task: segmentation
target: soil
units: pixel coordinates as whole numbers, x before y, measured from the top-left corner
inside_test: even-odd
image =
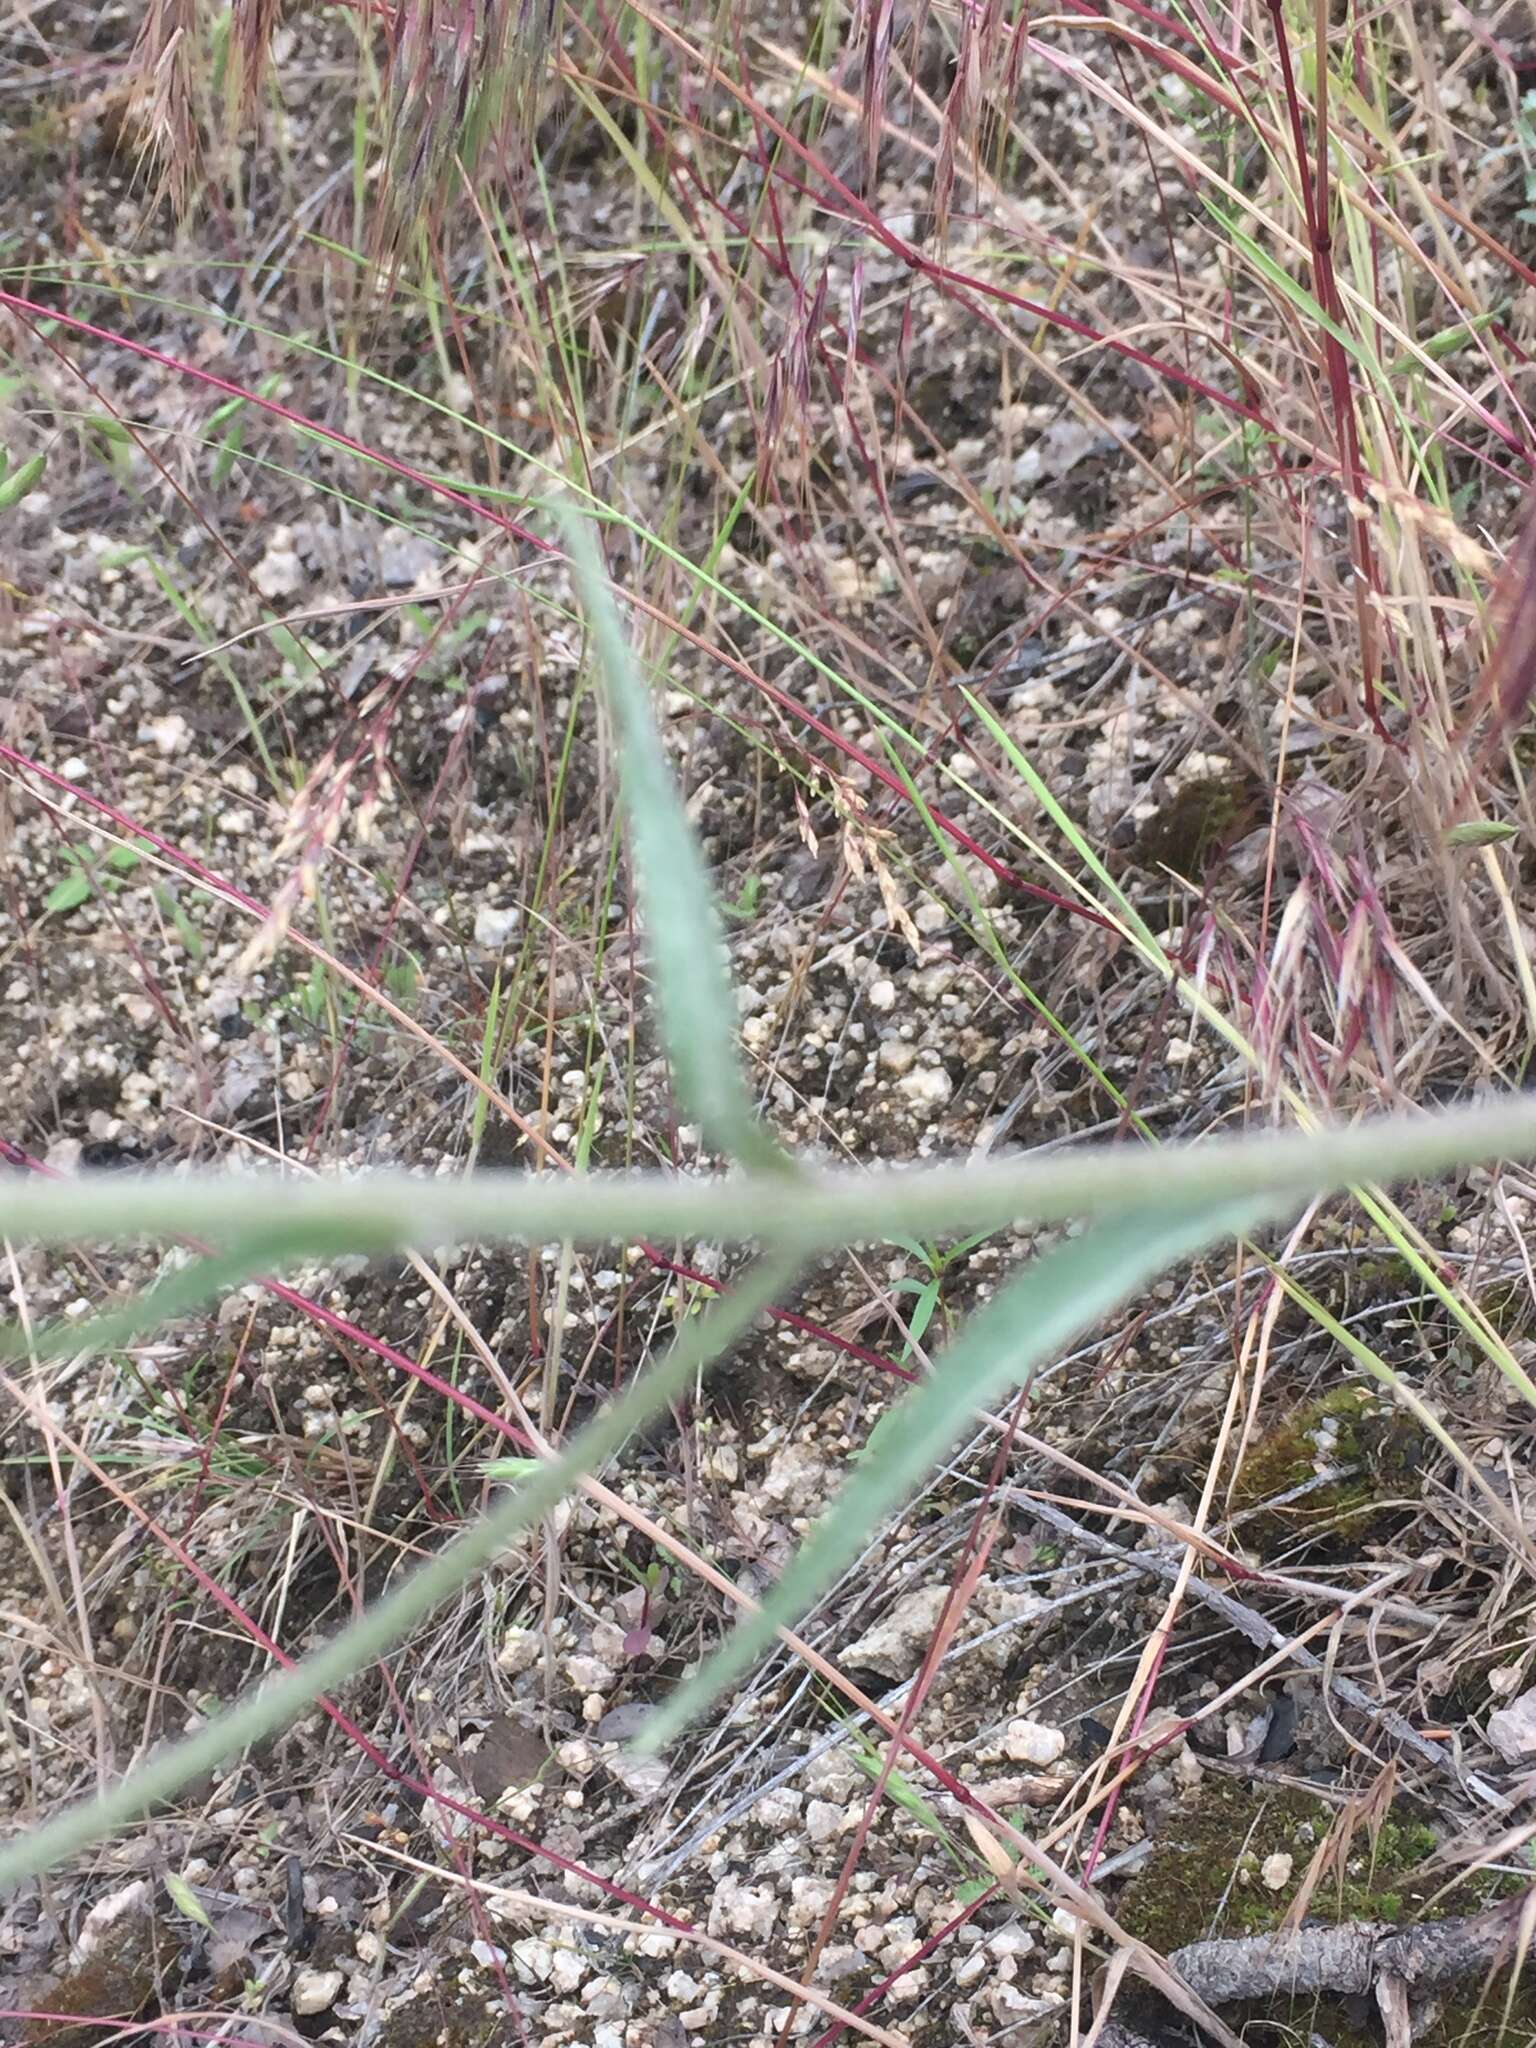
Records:
[[[715,879],[762,1113],[800,1155],[876,1164],[1108,1138],[1186,1139],[1269,1114],[1256,1078],[1104,924],[1060,907],[1062,835],[973,713],[981,701],[1186,972],[1274,989],[1281,912],[1350,877],[1338,923],[1359,934],[1373,876],[1404,972],[1353,1036],[1338,953],[1294,962],[1269,1069],[1322,1071],[1339,1114],[1467,1093],[1498,1066],[1519,1000],[1496,898],[1470,863],[1447,914],[1406,794],[1311,655],[1290,669],[1226,568],[1246,515],[1234,494],[1170,515],[1168,390],[1133,361],[1043,338],[1026,373],[966,301],[924,288],[891,253],[829,244],[829,287],[871,363],[903,370],[842,403],[818,362],[775,445],[716,340],[720,309],[636,198],[631,158],[557,98],[546,111],[547,180],[503,300],[473,220],[375,290],[354,256],[348,24],[302,9],[280,28],[283,116],[261,145],[213,148],[208,201],[181,220],[134,169],[127,13],[60,6],[49,60],[6,30],[17,208],[9,288],[135,344],[12,318],[3,387],[10,452],[48,465],[5,519],[0,595],[0,1099],[6,1160],[44,1172],[285,1156],[300,1166],[541,1167],[540,1143],[603,1167],[711,1164],[670,1094],[617,825],[616,780],[562,571],[421,479],[463,478],[509,518],[543,482],[476,422],[558,468],[570,458],[553,394],[577,375],[608,502],[665,549],[614,530],[614,570],[690,630],[644,641],[668,748]],[[778,2039],[792,2002],[742,1955],[853,2006],[915,2045],[1068,2038],[1079,1923],[994,1866],[950,1790],[906,1756],[892,1774],[827,1942],[811,1946],[882,1766],[879,1729],[783,1653],[656,1765],[628,1747],[645,1714],[729,1627],[727,1603],[649,1535],[579,1497],[333,1702],[396,1775],[318,1709],[135,1830],[0,1905],[0,2029],[70,2046],[183,2016],[230,2039],[660,2048]],[[1485,1721],[1528,1676],[1527,1563],[1487,1504],[1526,1516],[1530,1414],[1467,1333],[1482,1312],[1518,1362],[1533,1356],[1525,1199],[1469,1173],[1402,1198],[1455,1308],[1347,1201],[1260,1243],[1304,1291],[1276,1304],[1230,1425],[1243,1439],[1203,1517],[1229,1591],[1263,1612],[1443,1747],[1442,1770],[1309,1681],[1284,1755],[1264,1756],[1277,1690],[1253,1645],[1198,1604],[1180,1609],[1135,1776],[1109,1808],[1089,1797],[1169,1590],[1141,1565],[1194,1519],[1262,1287],[1251,1251],[1170,1276],[1035,1381],[1019,1439],[982,1426],[802,1625],[808,1643],[896,1713],[986,1509],[990,1549],[911,1735],[981,1799],[1087,1879],[1127,1928],[1158,1946],[1276,1924],[1329,1829],[1366,1829],[1332,1894],[1342,1917],[1425,1910],[1472,1843],[1488,1865],[1448,1894],[1458,1912],[1521,1881],[1524,1768],[1489,1750]],[[9,1672],[0,1807],[16,1830],[134,1767],[271,1668],[249,1624],[301,1656],[486,1501],[516,1403],[565,1438],[731,1273],[718,1246],[576,1254],[467,1247],[433,1265],[320,1259],[120,1348],[9,1368],[0,1585]],[[632,1441],[605,1483],[751,1595],[775,1580],[914,1372],[1045,1238],[1005,1232],[966,1248],[876,1245],[823,1262],[701,1389]],[[1103,104],[1054,71],[1040,82],[1020,190],[1062,252],[1101,205],[1129,272],[1208,258],[1192,222],[1171,249],[1146,165],[1104,185]],[[181,1253],[8,1251],[10,1302],[33,1331],[123,1301]],[[569,357],[505,316],[519,289],[554,292],[559,255]],[[197,381],[187,364],[408,466],[409,478]],[[892,154],[874,180],[885,210],[930,208],[930,172]],[[1481,532],[1507,535],[1518,494],[1475,469]],[[1470,168],[1501,104],[1486,82],[1459,103]],[[882,720],[899,721],[920,800],[883,780]],[[1116,270],[1094,316],[1112,330],[1142,305]],[[1031,1509],[1038,1493],[1117,1548],[1079,1544]],[[1280,728],[1306,764],[1295,803],[1276,799]],[[677,453],[666,376],[685,384],[694,449]],[[676,574],[666,551],[710,565],[735,603]],[[1363,1348],[1408,1384],[1417,1418],[1360,1362]],[[949,246],[982,260],[986,222],[967,215]],[[486,1114],[467,1068],[517,1109]],[[858,157],[851,114],[821,138]],[[632,348],[654,312],[662,353]]]

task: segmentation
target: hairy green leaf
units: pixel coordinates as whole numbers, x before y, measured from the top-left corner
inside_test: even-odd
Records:
[[[1285,1207],[1283,1200],[1249,1197],[1124,1210],[1037,1258],[969,1322],[924,1380],[884,1419],[878,1455],[859,1462],[848,1483],[761,1605],[647,1723],[641,1742],[646,1751],[658,1751],[724,1691],[764,1650],[777,1630],[799,1618],[864,1547],[881,1524],[971,1429],[976,1412],[1021,1384],[1030,1372],[1144,1283],[1212,1241],[1240,1234],[1261,1218]]]
[[[647,690],[635,667],[587,522],[568,514],[564,528],[619,744],[623,798],[655,987],[659,1023],[683,1105],[701,1123],[707,1142],[743,1165],[775,1171],[792,1171],[792,1164],[755,1115],[737,1055],[738,1012],[727,969],[722,933],[704,863],[651,716]]]
[[[547,1463],[386,1595],[374,1601],[328,1643],[246,1695],[191,1735],[149,1759],[95,1798],[60,1812],[47,1822],[0,1847],[0,1889],[51,1868],[148,1812],[202,1773],[213,1770],[251,1744],[280,1728],[403,1638],[413,1626],[498,1556],[512,1537],[538,1522],[579,1479],[596,1469],[657,1411],[688,1388],[697,1374],[743,1334],[757,1313],[791,1282],[801,1260],[797,1250],[767,1256],[703,1314],[686,1320],[669,1354],[583,1429],[562,1456]]]

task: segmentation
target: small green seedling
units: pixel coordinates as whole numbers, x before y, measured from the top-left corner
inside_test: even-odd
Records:
[[[916,1300],[906,1324],[906,1338],[902,1353],[903,1363],[919,1348],[940,1303],[946,1275],[993,1233],[985,1230],[970,1234],[944,1249],[934,1242],[902,1237],[890,1239],[926,1269],[924,1279],[906,1275],[891,1283],[891,1293],[915,1295]]]
[[[44,903],[45,915],[66,915],[98,894],[107,897],[115,895],[122,885],[122,878],[139,866],[142,855],[140,849],[148,846],[148,841],[140,841],[139,846],[115,845],[100,861],[94,860],[89,845],[79,844],[64,849],[63,857],[69,871],[50,891]]]
[[[46,456],[40,453],[23,462],[12,470],[8,451],[0,451],[0,512],[11,509],[34,488],[43,474],[46,466]]]

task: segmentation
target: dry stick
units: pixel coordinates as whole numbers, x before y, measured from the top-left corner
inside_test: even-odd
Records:
[[[1536,1889],[1474,1915],[1399,1930],[1388,1923],[1284,1930],[1271,1935],[1198,1942],[1179,1949],[1168,1959],[1198,1994],[1216,2005],[1304,1993],[1331,1992],[1344,1996],[1365,1995],[1381,1975],[1393,1975],[1412,1989],[1437,1987],[1474,1971],[1495,1969],[1518,1943],[1523,1922],[1536,1902]]]
[[[1352,1678],[1326,1674],[1323,1660],[1300,1644],[1293,1644],[1285,1632],[1237,1599],[1202,1580],[1191,1577],[1185,1589],[1259,1648],[1278,1650],[1290,1646],[1292,1660],[1305,1671],[1324,1674],[1324,1686],[1349,1707],[1372,1721],[1421,1761],[1498,1811],[1509,1811],[1509,1800],[1478,1773],[1459,1771],[1454,1757],[1419,1733],[1399,1712],[1371,1698]],[[1027,1510],[1083,1547],[1166,1581],[1174,1580],[1180,1567],[1160,1554],[1126,1550],[1078,1523],[1060,1509],[1021,1490],[1016,1497]]]

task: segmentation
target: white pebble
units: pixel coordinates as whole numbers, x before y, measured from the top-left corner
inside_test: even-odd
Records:
[[[1010,1721],[1005,1732],[1004,1743],[1005,1752],[1010,1759],[1042,1766],[1055,1762],[1065,1751],[1065,1736],[1060,1729],[1025,1718],[1017,1718]]]

